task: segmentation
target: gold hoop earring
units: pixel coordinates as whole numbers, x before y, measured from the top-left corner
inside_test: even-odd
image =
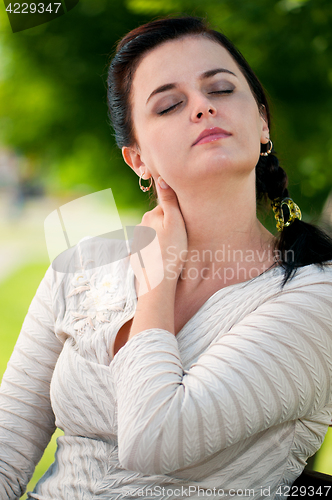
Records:
[[[140,189],[144,192],[148,192],[152,185],[152,175],[150,178],[150,182],[149,186],[142,186],[141,182],[142,178],[142,175],[145,175],[143,174],[142,173],[139,179],[139,183]]]
[[[271,153],[273,148],[273,144],[271,140],[269,138],[269,142],[266,144],[270,144],[266,152],[261,152],[260,155],[263,156],[267,156]]]

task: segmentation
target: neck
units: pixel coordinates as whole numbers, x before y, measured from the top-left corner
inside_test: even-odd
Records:
[[[254,172],[244,179],[237,179],[236,185],[225,181],[223,186],[206,186],[200,185],[199,189],[188,186],[183,191],[178,193],[179,205],[185,222],[188,239],[188,251],[187,260],[184,264],[180,279],[184,276],[191,277],[189,286],[193,287],[215,274],[216,267],[224,270],[228,269],[229,276],[233,275],[235,281],[234,272],[241,264],[241,269],[247,269],[248,278],[243,274],[237,281],[245,281],[254,276],[248,275],[253,268],[257,269],[256,275],[261,273],[273,264],[273,251],[274,237],[259,221],[256,214],[255,183]]]

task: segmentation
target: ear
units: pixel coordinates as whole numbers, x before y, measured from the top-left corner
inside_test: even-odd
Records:
[[[260,115],[262,123],[261,136],[261,143],[266,144],[264,143],[268,142],[270,136],[268,123],[268,119],[266,109],[264,105],[261,105],[260,110]]]
[[[122,153],[124,160],[134,171],[138,176],[144,179],[150,179],[151,175],[144,162],[141,157],[140,150],[136,147],[122,147]]]
[[[142,167],[145,167],[144,163],[141,158],[141,156],[139,150],[135,147],[123,147],[122,150],[122,154],[125,162],[134,170],[136,174],[140,175],[141,173]]]

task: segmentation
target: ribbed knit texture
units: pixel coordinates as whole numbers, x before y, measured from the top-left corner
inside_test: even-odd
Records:
[[[128,257],[111,263],[116,243],[92,241],[89,256],[83,256],[83,264],[90,259],[110,264],[83,271],[83,278],[49,269],[33,300],[3,379],[0,394],[0,500],[15,499],[21,496],[56,426],[64,430],[64,436],[59,437],[55,461],[28,497],[41,500],[86,500],[202,498],[204,489],[215,491],[211,498],[243,498],[244,494],[234,495],[232,489],[252,489],[249,499],[286,498],[283,494],[303,470],[307,460],[321,445],[332,417],[332,266],[321,270],[316,264],[300,268],[294,278],[281,290],[282,268],[274,268],[251,280],[220,289],[209,298],[176,336],[163,329],[144,330],[134,337],[111,359],[111,347],[120,326],[134,316],[137,302],[133,274]],[[100,290],[106,275],[109,292],[84,309],[93,290]],[[80,278],[86,289],[78,288]]]

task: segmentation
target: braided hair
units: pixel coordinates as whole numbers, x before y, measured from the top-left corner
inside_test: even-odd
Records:
[[[270,129],[271,121],[268,101],[261,83],[242,54],[224,34],[210,28],[205,20],[197,17],[185,16],[158,19],[136,28],[123,37],[118,44],[115,55],[109,66],[107,83],[108,87],[107,95],[109,110],[109,118],[115,132],[115,140],[120,149],[124,146],[132,146],[137,143],[135,137],[131,114],[131,88],[135,71],[143,57],[151,50],[164,42],[189,36],[202,36],[222,45],[231,55],[241,70],[247,81],[261,113],[265,115]],[[321,267],[328,261],[332,259],[332,239],[321,229],[314,225],[295,219],[289,227],[285,226],[275,241],[274,252],[278,254],[279,263],[284,269],[284,278],[282,286],[294,276],[297,268],[315,263]],[[258,203],[267,203],[268,199],[282,198],[289,197],[287,174],[279,164],[278,159],[273,151],[267,156],[261,156],[256,166],[256,199]],[[150,203],[156,204],[157,196],[156,189],[153,182]],[[287,257],[291,254],[292,258]]]
[[[285,270],[283,285],[295,274],[297,268],[315,263],[323,268],[323,263],[332,259],[332,241],[329,235],[321,229],[313,224],[308,223],[298,219],[295,219],[290,226],[285,226],[276,241],[275,248],[280,256],[281,264]],[[256,166],[256,197],[257,201],[269,199],[272,201],[276,198],[282,198],[289,197],[288,187],[288,178],[286,172],[279,164],[278,158],[273,153],[268,156],[261,156],[260,160]],[[287,257],[291,255],[291,260]]]

